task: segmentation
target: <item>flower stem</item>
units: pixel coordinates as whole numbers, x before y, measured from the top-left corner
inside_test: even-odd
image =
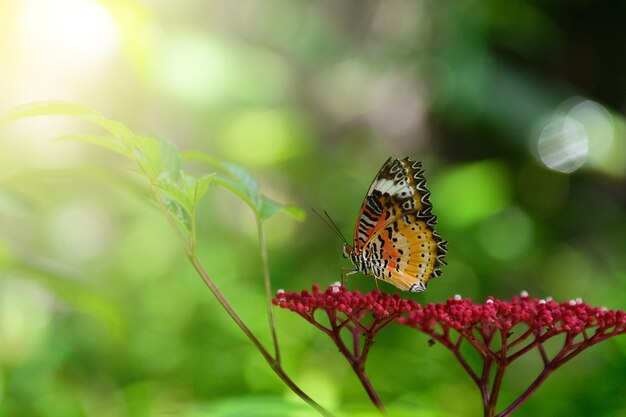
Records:
[[[195,245],[195,227],[192,228],[193,235],[189,241],[184,237],[179,226],[161,199],[156,189],[152,188],[153,195],[171,227],[172,227],[184,248],[188,258],[203,281],[221,305],[233,320],[258,350],[271,368],[288,387],[299,397],[317,411],[324,417],[334,417],[332,413],[324,408],[304,392],[299,387],[285,372],[281,365],[273,317],[273,313],[271,309],[271,295],[267,290],[272,291],[269,282],[269,273],[266,248],[261,226],[259,222],[259,235],[261,250],[261,254],[264,266],[266,290],[268,297],[268,306],[270,321],[270,326],[272,333],[275,350],[275,358],[271,355],[238,315],[229,303],[205,270],[196,256]]]
[[[484,417],[493,417],[493,414],[489,414],[490,410],[490,399],[491,393],[489,389],[490,377],[491,372],[493,364],[493,359],[489,356],[483,358],[484,362],[482,371],[479,383],[479,388],[482,397],[484,410]]]
[[[202,266],[196,257],[191,256],[190,261],[206,285],[229,315],[262,355],[271,368],[290,389],[303,400],[325,417],[333,417],[333,414],[320,405],[300,389],[297,385],[284,371],[279,361],[273,357],[245,324],[231,306]]]
[[[331,327],[331,331],[328,333],[341,353],[348,361],[371,401],[374,405],[383,415],[387,415],[385,407],[368,377],[365,368],[365,363],[370,348],[373,343],[373,337],[366,335],[365,344],[362,351],[360,348],[358,335],[362,332],[357,328],[350,328],[352,334],[353,352],[348,348],[342,339],[340,334],[341,328],[336,325],[337,317],[335,311],[327,311],[328,316]]]
[[[526,401],[532,393],[538,389],[539,387],[549,375],[553,369],[549,366],[545,366],[543,370],[539,375],[527,389],[510,405],[501,412],[496,415],[496,417],[506,417],[510,415]]]
[[[499,355],[500,359],[495,362],[496,371],[488,401],[488,406],[485,415],[491,416],[495,415],[499,395],[502,385],[505,372],[508,365],[509,364],[506,359],[507,355],[507,330],[499,329],[501,341],[501,346]]]
[[[496,372],[488,402],[488,406],[485,415],[491,417],[495,415],[497,403],[507,365],[505,364],[496,364]]]
[[[373,386],[366,373],[364,367],[363,368],[358,365],[358,363],[353,363],[352,365],[353,369],[362,385],[369,397],[372,402],[376,407],[383,415],[387,415],[385,407]]]
[[[274,349],[274,355],[276,362],[280,363],[281,361],[279,346],[276,329],[272,301],[273,294],[272,293],[267,248],[264,236],[263,227],[263,220],[257,216],[256,218],[260,251],[263,267],[267,310],[269,325],[271,335]]]

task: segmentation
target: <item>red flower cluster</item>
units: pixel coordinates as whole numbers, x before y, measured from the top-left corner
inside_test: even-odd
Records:
[[[286,293],[280,289],[273,300],[274,304],[297,313],[309,322],[329,336],[340,352],[346,359],[354,371],[371,400],[382,409],[382,404],[366,373],[365,366],[370,349],[373,344],[376,333],[397,320],[400,316],[418,308],[419,304],[412,300],[403,299],[397,294],[392,296],[376,291],[364,295],[358,291],[346,291],[345,287],[336,282],[324,291],[320,291],[318,284],[313,286],[312,293],[306,290]],[[349,337],[341,337],[346,333]]]
[[[393,322],[419,330],[449,349],[478,386],[482,396],[486,416],[506,417],[518,408],[552,372],[590,346],[619,334],[626,334],[626,315],[625,311],[593,307],[579,299],[559,303],[549,299],[531,299],[526,292],[507,301],[489,298],[481,304],[456,296],[443,303],[421,305],[410,299],[403,299],[397,294],[392,296],[376,291],[366,294],[348,291],[337,283],[322,291],[314,284],[312,293],[308,291],[284,293],[281,289],[273,300],[274,304],[297,313],[330,336],[341,352],[348,360],[373,400],[375,393],[365,374],[365,362],[375,334]],[[512,362],[528,352],[537,349],[544,363],[543,370],[525,391],[502,411],[496,414],[497,401],[505,370]],[[483,359],[482,369],[478,372],[472,368],[460,349],[463,342],[473,347]],[[543,347],[546,340],[564,334],[562,348],[550,358]],[[347,346],[339,334],[344,328],[352,333],[352,347]],[[319,311],[325,312],[323,318],[315,314]],[[364,343],[361,349],[360,337],[364,335]],[[326,317],[330,326],[325,325]],[[490,376],[495,368],[495,376]]]
[[[408,314],[406,318],[400,318],[398,322],[429,333],[436,324],[457,330],[469,330],[477,328],[483,330],[492,327],[496,329],[509,330],[518,324],[523,323],[539,332],[548,331],[559,333],[579,334],[593,328],[598,332],[603,332],[611,329],[616,332],[624,332],[626,328],[626,314],[621,310],[616,311],[591,306],[580,299],[559,303],[552,300],[531,299],[526,293],[519,297],[513,297],[512,301],[497,300],[490,297],[483,304],[475,304],[469,299],[462,299],[458,296],[453,299],[448,299],[446,303],[429,304],[423,307],[419,305]]]
[[[485,415],[503,417],[510,415],[539,387],[551,373],[589,347],[618,334],[626,334],[626,314],[621,310],[614,311],[590,306],[579,299],[558,303],[550,299],[531,299],[524,291],[520,297],[513,297],[512,301],[497,300],[490,297],[483,304],[475,304],[469,299],[463,299],[459,296],[441,303],[419,306],[397,321],[427,334],[450,350],[479,388],[485,409]],[[516,359],[533,350],[537,350],[541,356],[544,368],[526,390],[500,412],[496,414],[497,401],[506,368]],[[471,367],[459,348],[464,341],[474,348],[483,359],[482,371],[478,372]],[[550,358],[543,346],[546,341],[560,335],[564,335],[560,350]],[[492,369],[495,369],[495,377],[491,378]]]
[[[346,290],[345,286],[336,283],[331,285],[324,291],[320,291],[319,285],[313,285],[312,292],[305,290],[298,292],[286,292],[279,290],[273,301],[274,304],[298,313],[306,318],[311,318],[317,310],[325,310],[331,312],[340,312],[351,318],[359,320],[367,315],[372,314],[375,319],[384,319],[414,310],[420,306],[414,300],[403,299],[397,294],[392,296],[378,291],[363,294],[357,290],[352,292]]]

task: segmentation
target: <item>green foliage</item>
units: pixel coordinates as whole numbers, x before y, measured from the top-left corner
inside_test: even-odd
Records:
[[[304,211],[295,206],[278,203],[261,193],[258,181],[242,167],[198,151],[184,153],[187,160],[202,161],[222,171],[223,175],[210,172],[198,177],[193,176],[181,169],[181,156],[173,143],[163,138],[139,135],[120,122],[108,119],[88,107],[71,103],[50,101],[25,104],[18,107],[0,118],[0,123],[36,116],[70,116],[99,127],[107,131],[110,135],[64,135],[59,139],[78,141],[98,146],[120,154],[135,164],[144,175],[153,189],[159,191],[155,195],[157,202],[165,208],[176,222],[186,233],[182,237],[186,244],[188,250],[192,252],[195,241],[195,213],[199,203],[208,190],[211,183],[221,186],[235,193],[251,208],[260,220],[268,219],[281,210],[300,220],[304,218]]]
[[[116,152],[135,162],[141,170],[151,181],[155,181],[162,176],[176,177],[180,161],[173,145],[162,139],[137,135],[130,128],[119,122],[105,118],[95,111],[87,107],[78,104],[50,101],[52,102],[38,102],[21,105],[8,114],[0,118],[0,123],[36,116],[70,116],[102,128],[112,135],[105,137],[101,136],[81,135],[66,136],[62,138],[77,140],[97,145]]]
[[[183,158],[190,161],[200,161],[220,169],[225,174],[216,176],[215,181],[217,184],[229,190],[238,196],[253,210],[257,217],[263,220],[267,219],[281,210],[299,220],[303,220],[306,216],[304,211],[298,207],[279,203],[273,200],[261,193],[258,181],[246,170],[242,167],[232,163],[220,160],[204,153],[193,151],[183,153]]]

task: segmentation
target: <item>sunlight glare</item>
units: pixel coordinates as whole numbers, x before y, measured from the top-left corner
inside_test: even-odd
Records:
[[[20,42],[29,65],[39,65],[44,66],[44,70],[50,66],[74,69],[79,69],[97,64],[115,52],[120,42],[118,29],[115,21],[105,8],[93,0],[28,0],[23,3],[20,19]]]

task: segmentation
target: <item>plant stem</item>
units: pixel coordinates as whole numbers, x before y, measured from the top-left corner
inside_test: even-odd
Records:
[[[383,415],[387,415],[385,407],[373,386],[366,373],[364,367],[359,366],[358,362],[354,362],[352,365],[354,371],[357,375],[362,385],[369,397],[372,402],[376,407]]]
[[[572,352],[572,343],[574,338],[570,335],[567,335],[564,345],[552,360],[548,360],[543,347],[541,337],[537,336],[535,342],[539,347],[544,363],[544,368],[542,371],[532,383],[517,399],[495,417],[506,417],[513,413],[518,408],[534,393],[550,374],[553,371],[561,366],[583,350],[579,348]],[[591,345],[590,341],[586,341],[587,346]]]
[[[485,414],[491,417],[495,415],[499,395],[502,385],[505,372],[508,365],[509,364],[506,359],[507,355],[507,331],[500,329],[499,331],[501,339],[500,360],[496,362],[496,372],[492,386],[488,402],[488,407]]]
[[[153,194],[153,196],[162,212],[184,248],[185,252],[188,257],[193,255],[194,250],[191,243],[184,237],[182,233],[178,223],[172,216],[168,209],[163,202],[161,198],[157,189],[153,185],[150,188]]]
[[[480,389],[480,380],[476,373],[462,355],[460,351],[460,347],[464,336],[461,334],[455,345],[453,345],[450,340],[443,335],[438,335],[434,333],[430,335],[437,340],[445,346],[452,351],[455,356],[465,370],[472,379],[478,386]]]
[[[365,368],[365,361],[373,340],[371,337],[367,337],[363,351],[360,350],[358,345],[359,339],[354,337],[355,333],[359,333],[356,328],[351,328],[354,354],[350,350],[343,341],[340,332],[342,327],[337,327],[335,323],[337,318],[334,311],[327,311],[331,327],[331,331],[329,334],[343,356],[347,359],[370,399],[375,406],[383,415],[387,415],[385,407],[368,377]]]
[[[383,415],[386,415],[386,410],[381,400],[368,377],[365,369],[365,365],[368,354],[373,342],[373,337],[366,335],[365,343],[363,349],[358,358],[356,356],[352,366],[365,390],[373,403]]]
[[[536,379],[532,383],[514,402],[501,412],[496,415],[496,417],[506,417],[510,415],[526,401],[531,394],[538,389],[538,388],[548,376],[552,370],[551,366],[546,366]]]
[[[265,241],[263,229],[263,220],[257,216],[256,219],[258,234],[260,252],[263,266],[267,311],[269,326],[274,348],[274,355],[276,362],[280,364],[281,360],[279,346],[276,329],[272,301],[272,292],[270,276],[269,265],[266,242]]]
[[[493,360],[491,356],[487,356],[483,358],[484,362],[482,371],[479,383],[479,388],[482,397],[484,409],[484,417],[492,417],[494,416],[489,414],[490,395],[491,395],[489,388],[490,376],[493,364]]]
[[[485,415],[491,417],[495,415],[498,398],[501,388],[505,371],[507,364],[502,364],[498,363],[496,366],[496,372],[493,383],[491,393],[489,398],[487,410]]]
[[[271,368],[291,390],[303,400],[325,417],[333,417],[333,414],[320,405],[300,389],[297,385],[284,371],[281,365],[265,348],[252,332],[245,324],[219,290],[213,281],[204,269],[197,258],[190,256],[190,261],[206,285],[229,315],[262,355]]]
[[[298,387],[298,385],[286,374],[281,365],[278,354],[277,341],[274,331],[273,333],[276,352],[276,357],[272,356],[237,314],[205,270],[198,259],[195,255],[195,235],[189,243],[182,234],[180,227],[164,204],[156,190],[152,188],[153,195],[159,206],[163,212],[168,222],[181,242],[190,261],[197,272],[211,292],[233,320],[258,350],[271,368],[288,387],[300,398],[325,417],[333,417],[335,416],[319,404]],[[265,243],[263,238],[262,229],[260,229],[260,235],[262,250],[262,257],[265,268],[267,268],[267,254],[265,250]],[[266,290],[269,282],[269,270],[267,269],[265,274],[266,278]],[[273,329],[273,317],[270,309],[271,324]],[[191,231],[195,233],[195,228]]]

